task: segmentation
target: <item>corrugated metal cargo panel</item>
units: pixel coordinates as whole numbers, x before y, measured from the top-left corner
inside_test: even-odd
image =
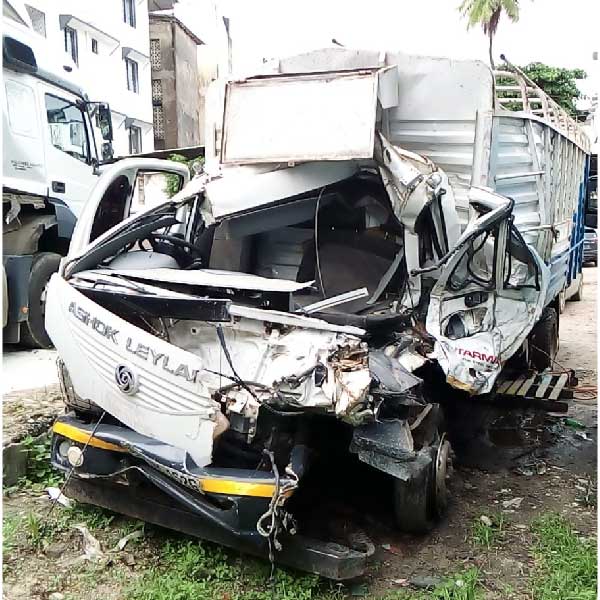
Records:
[[[515,203],[514,213],[515,223],[528,242],[534,245],[546,262],[552,265],[553,272],[562,269],[562,264],[569,258],[563,255],[569,248],[574,213],[577,209],[579,187],[584,177],[584,152],[554,128],[528,117],[507,115],[500,112],[494,116],[490,168],[490,178],[498,192],[513,199]]]
[[[477,61],[459,61],[449,59],[406,55],[402,53],[387,53],[386,65],[398,64],[399,77],[399,102],[397,107],[388,111],[388,133],[393,143],[429,158],[447,173],[453,188],[460,220],[464,227],[468,219],[468,189],[474,177],[480,185],[479,173],[487,174],[486,152],[485,145],[489,148],[489,136],[477,136],[478,116],[490,111],[493,106],[493,78],[490,70],[484,63]]]
[[[389,127],[389,135],[393,143],[418,154],[428,157],[448,175],[454,190],[459,217],[464,226],[468,220],[468,189],[471,183],[475,142],[475,120],[404,120],[391,117]]]

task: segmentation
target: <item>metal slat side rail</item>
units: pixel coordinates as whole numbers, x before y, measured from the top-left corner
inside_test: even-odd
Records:
[[[506,68],[493,71],[495,82],[495,98],[496,106],[508,110],[504,105],[515,102],[521,105],[520,111],[545,119],[568,138],[583,148],[588,153],[590,149],[590,141],[584,131],[568,113],[552,99],[532,80],[520,69],[502,56]],[[498,84],[498,78],[505,78],[514,81],[517,85]],[[498,93],[509,93],[512,97],[499,97]],[[536,109],[532,110],[531,103],[536,103]]]
[[[515,173],[509,173],[495,176],[495,181],[498,181],[518,178],[534,176],[539,176],[545,174],[545,170],[540,170],[536,171],[531,171]]]

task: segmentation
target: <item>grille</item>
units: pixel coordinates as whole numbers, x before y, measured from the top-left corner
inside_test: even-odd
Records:
[[[160,40],[156,39],[150,39],[150,61],[152,69],[161,70],[161,55]]]
[[[164,139],[164,115],[162,106],[153,106],[153,117],[154,139]]]

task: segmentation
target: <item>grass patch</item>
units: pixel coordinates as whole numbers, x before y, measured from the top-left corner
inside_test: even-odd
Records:
[[[16,548],[18,544],[18,537],[21,524],[21,518],[17,515],[12,515],[4,518],[2,524],[3,554],[5,555]]]
[[[489,549],[495,544],[503,540],[507,524],[506,518],[501,514],[496,514],[489,517],[491,524],[485,523],[479,518],[474,522],[472,529],[472,538],[475,543],[488,549]]]
[[[325,582],[317,576],[294,574],[280,568],[276,569],[273,582],[269,582],[270,565],[244,557],[235,561],[223,549],[187,539],[167,541],[160,550],[158,566],[145,572],[142,576],[125,590],[123,598],[127,600],[184,600],[188,598],[200,598],[208,600],[273,600],[341,600],[343,596],[339,587]]]
[[[537,564],[533,579],[532,594],[533,600],[595,600],[597,596],[597,562],[596,541],[592,539],[582,539],[575,534],[567,521],[559,515],[546,515],[534,523],[532,529],[537,538],[534,550]]]
[[[385,596],[385,600],[479,600],[483,598],[479,572],[477,568],[470,568],[465,571],[446,578],[444,582],[431,591],[417,591],[417,592],[405,590],[397,591]]]
[[[71,508],[57,507],[48,519],[48,512],[51,504],[48,503],[47,509],[41,512],[31,511],[24,515],[11,515],[3,519],[3,549],[5,554],[20,547],[38,550],[70,531],[76,523],[85,523],[90,531],[104,530],[108,529],[116,515],[102,508],[84,505],[76,505]],[[117,536],[121,531],[116,531]]]

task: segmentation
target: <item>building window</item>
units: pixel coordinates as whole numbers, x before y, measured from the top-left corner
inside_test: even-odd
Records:
[[[46,32],[45,13],[31,6],[27,5],[26,4],[26,8],[32,23],[34,31],[43,36],[46,37]]]
[[[160,39],[150,39],[150,58],[151,68],[157,70],[161,70],[161,56]]]
[[[70,101],[45,93],[45,103],[51,142],[54,147],[71,156],[83,162],[88,162],[89,156],[87,133],[83,114],[81,109],[76,106]]]
[[[92,53],[97,54],[98,54],[98,42],[96,39],[92,38],[91,43],[91,47]]]
[[[123,0],[123,14],[124,22],[128,24],[132,27],[136,27],[135,1],[136,0]]]
[[[64,31],[64,42],[65,50],[71,57],[75,64],[78,64],[78,50],[77,31],[71,28],[72,27],[65,26]]]
[[[139,93],[138,68],[138,63],[128,58],[125,58],[127,81],[127,89],[132,92]]]
[[[135,154],[140,153],[142,149],[142,145],[141,128],[136,126],[131,125],[129,129],[129,154]]]
[[[160,140],[164,139],[164,121],[163,106],[153,106],[153,119],[154,137],[156,140]]]
[[[153,104],[158,105],[162,105],[162,81],[159,79],[152,79],[152,100]]]

